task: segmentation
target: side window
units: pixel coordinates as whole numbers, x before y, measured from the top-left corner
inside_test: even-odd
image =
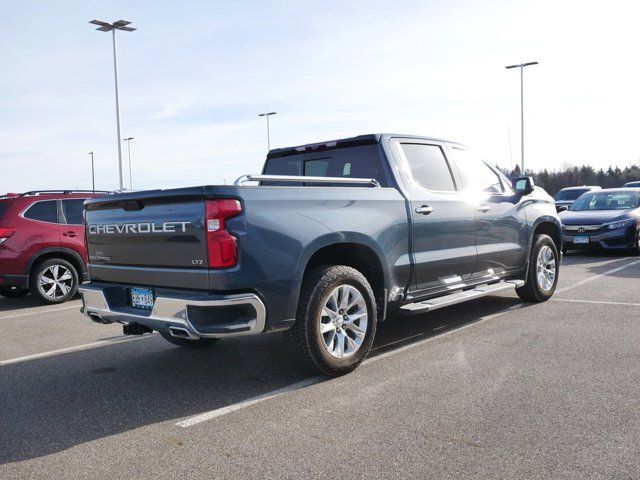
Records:
[[[50,200],[48,201],[43,201],[35,203],[27,209],[23,216],[26,218],[34,220],[52,223],[57,223],[57,200]]]
[[[71,200],[62,200],[62,209],[64,217],[65,223],[73,225],[79,225],[83,224],[83,204],[86,199],[75,199]]]
[[[505,193],[505,189],[499,175],[495,172],[479,157],[467,150],[454,147],[451,148],[456,163],[465,185],[465,190],[498,193]]]
[[[449,165],[440,146],[434,145],[402,143],[401,147],[408,162],[414,181],[424,188],[435,191],[455,191],[456,188]]]

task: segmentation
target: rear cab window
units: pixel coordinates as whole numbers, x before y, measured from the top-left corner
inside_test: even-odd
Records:
[[[23,214],[22,216],[27,219],[51,223],[58,223],[57,206],[57,200],[45,200],[36,202],[29,207]]]
[[[305,152],[267,159],[263,173],[267,175],[298,176],[310,176],[375,179],[383,186],[387,186],[388,182],[383,167],[382,156],[377,143],[368,145],[349,146]],[[303,182],[275,182],[263,181],[261,185],[300,186]],[[353,185],[348,183],[333,184],[308,182],[304,182],[304,185],[321,186],[348,186]]]

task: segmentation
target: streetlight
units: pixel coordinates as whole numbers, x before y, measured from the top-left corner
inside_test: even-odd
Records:
[[[92,192],[95,193],[95,183],[94,164],[94,152],[92,151],[88,153],[91,157],[91,161],[92,177]]]
[[[521,107],[521,173],[523,176],[525,172],[524,167],[524,103],[523,96],[524,98],[523,89],[523,72],[525,67],[538,64],[538,62],[528,62],[519,64],[506,66],[505,69],[520,68],[520,75],[521,97],[520,101]]]
[[[261,117],[266,117],[267,129],[268,150],[269,152],[270,150],[270,135],[269,118],[272,114],[273,115],[277,114],[277,112],[267,112],[269,113],[265,113],[257,114]]]
[[[128,27],[131,22],[122,20],[117,21],[111,24],[98,20],[93,20],[88,23],[100,26],[96,30],[104,32],[112,31],[114,69],[115,85],[116,113],[117,127],[118,161],[119,159],[119,180],[120,190],[124,190],[123,173],[121,150],[120,119],[119,104],[118,79],[117,64],[117,59],[116,38],[115,34],[116,30],[131,32],[136,30],[136,28]]]
[[[132,171],[131,158],[130,141],[134,139],[134,137],[129,137],[124,139],[125,142],[127,142],[128,156],[129,169],[130,185],[130,189],[133,190],[132,183]]]

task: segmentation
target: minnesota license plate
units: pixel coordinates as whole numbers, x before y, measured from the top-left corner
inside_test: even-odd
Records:
[[[154,302],[153,292],[151,289],[137,288],[131,288],[131,305],[136,308],[147,309],[152,309]]]
[[[589,236],[587,235],[580,235],[578,236],[574,236],[573,239],[573,243],[576,244],[588,244],[589,242]]]

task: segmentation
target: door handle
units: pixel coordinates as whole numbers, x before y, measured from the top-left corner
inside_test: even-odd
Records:
[[[69,237],[77,237],[78,235],[78,234],[72,231],[68,231],[70,232],[64,232],[63,235]]]
[[[424,206],[418,207],[415,210],[415,212],[423,215],[427,215],[433,212],[433,207],[426,205],[422,205]]]
[[[477,209],[479,212],[484,213],[488,212],[490,209],[491,208],[487,205],[482,205],[477,208]]]

